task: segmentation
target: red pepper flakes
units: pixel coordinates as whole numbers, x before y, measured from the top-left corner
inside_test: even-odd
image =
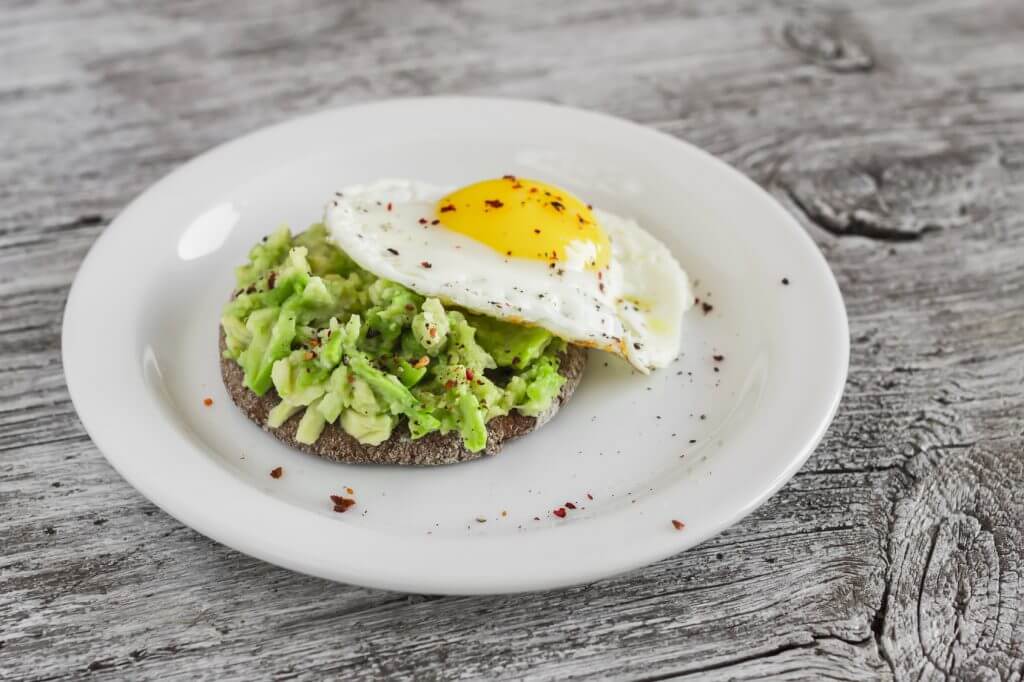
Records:
[[[433,219],[430,224],[435,226],[439,224],[441,222],[437,219]]]
[[[277,276],[276,272],[272,271],[268,276],[267,289],[273,289],[275,285]]]
[[[456,382],[453,380],[448,380],[445,384],[446,391],[447,390],[451,390],[456,386]]]
[[[283,467],[279,466],[270,471],[270,476],[275,479],[280,479],[283,474]]]
[[[350,487],[346,487],[346,491],[349,495],[353,495],[354,493],[354,489]]]
[[[428,269],[432,268],[432,264],[430,262],[426,261],[422,261],[420,264],[423,268]]]
[[[515,181],[516,180],[516,176],[510,174],[502,175],[502,179],[511,181]]]
[[[569,509],[571,510],[575,510],[577,508],[575,504],[571,502],[566,502],[564,506]]]
[[[503,517],[507,517],[508,514],[506,510],[504,510],[501,512],[501,516]]]
[[[332,494],[330,498],[334,505],[333,510],[336,512],[343,513],[356,504],[356,500]]]
[[[441,213],[450,212],[452,212],[456,210],[455,206],[451,204],[448,204],[448,205],[441,207],[440,210]]]
[[[207,397],[203,399],[203,404],[208,407],[212,406],[213,402],[212,398]]]
[[[560,518],[565,518],[566,514],[566,509],[561,507],[556,509],[551,512],[556,516]]]
[[[671,522],[673,526],[676,530],[681,530],[685,528],[685,524],[681,521],[673,519]]]
[[[484,200],[485,205],[491,208],[495,208],[495,209],[503,207],[504,205],[502,201],[497,199]]]
[[[467,368],[465,373],[466,379],[471,382],[474,378],[474,373],[471,369]]]
[[[713,305],[710,304],[706,302],[702,302],[701,305],[702,310],[705,315],[709,314],[713,309]]]
[[[429,221],[425,218],[421,218],[418,220],[419,224],[424,225],[428,224]]]
[[[718,354],[712,356],[713,360],[716,362],[721,362],[725,359],[724,355]]]
[[[564,210],[565,207],[563,203],[559,201],[551,201],[550,203],[553,208],[555,208],[555,210],[560,212]]]
[[[415,306],[411,304],[406,304],[404,307],[406,311],[411,311],[415,310]]]

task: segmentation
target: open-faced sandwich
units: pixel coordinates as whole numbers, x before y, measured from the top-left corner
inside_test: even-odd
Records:
[[[587,346],[619,355],[643,373],[670,363],[679,352],[681,316],[694,300],[686,276],[667,248],[633,221],[593,208],[559,187],[507,175],[451,191],[412,181],[390,180],[339,190],[326,206],[324,221],[295,236],[284,227],[252,247],[247,264],[236,269],[237,287],[223,313],[220,339],[222,375],[230,396],[246,415],[283,441],[308,452],[339,461],[410,464],[453,463],[497,452],[504,442],[540,427],[570,398],[584,372]]]

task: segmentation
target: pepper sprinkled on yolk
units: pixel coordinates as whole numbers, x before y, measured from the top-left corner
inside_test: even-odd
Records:
[[[587,205],[564,190],[541,182],[505,175],[502,179],[485,180],[459,189],[441,199],[435,209],[437,218],[444,227],[467,236],[508,257],[548,261],[562,261],[566,259],[570,243],[581,242],[593,256],[586,266],[588,270],[598,270],[607,266],[610,256],[610,242]]]

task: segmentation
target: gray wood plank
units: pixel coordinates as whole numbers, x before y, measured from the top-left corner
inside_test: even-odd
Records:
[[[143,679],[321,679],[325,677],[733,679],[1022,678],[1024,669],[1021,567],[1024,542],[1024,8],[1019,2],[633,2],[290,2],[130,4],[89,0],[76,4],[10,1],[0,11],[0,482],[0,678],[39,680],[82,676]],[[164,515],[122,482],[90,442],[68,401],[59,354],[61,315],[69,284],[89,245],[130,198],[192,155],[255,128],[312,110],[379,98],[454,92],[537,98],[608,111],[686,138],[733,163],[777,196],[803,223],[831,263],[848,303],[853,344],[847,395],[828,437],[797,477],[752,517],[700,547],[627,576],[565,591],[508,597],[433,598],[378,592],[292,574],[220,547]]]

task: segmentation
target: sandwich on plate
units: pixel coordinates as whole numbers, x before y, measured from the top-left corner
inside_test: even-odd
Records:
[[[281,440],[307,452],[338,461],[429,465],[459,462],[500,451],[503,443],[541,427],[570,399],[586,367],[586,347],[618,355],[643,374],[667,365],[679,354],[682,315],[694,300],[688,279],[668,249],[633,221],[595,208],[557,186],[506,175],[453,190],[411,180],[385,180],[341,189],[327,202],[323,221],[294,236],[285,227],[259,241],[236,272],[237,286],[223,312],[220,338],[222,377],[232,399],[248,417]]]

